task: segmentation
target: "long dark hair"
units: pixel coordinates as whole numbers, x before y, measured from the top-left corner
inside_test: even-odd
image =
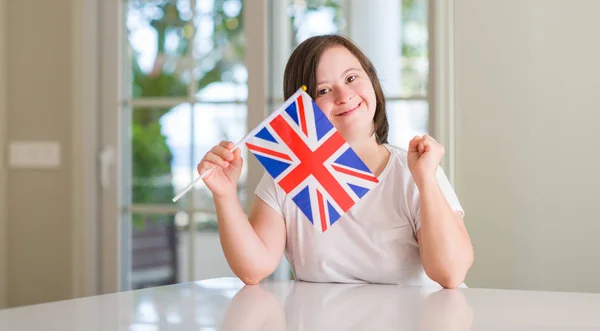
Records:
[[[341,46],[346,48],[356,57],[367,74],[374,88],[376,99],[376,108],[373,121],[373,132],[376,136],[376,140],[378,144],[388,143],[388,136],[389,126],[386,113],[386,102],[384,94],[374,66],[362,51],[351,40],[339,35],[322,35],[309,38],[298,45],[290,57],[287,63],[284,74],[284,98],[286,99],[292,96],[300,86],[306,85],[308,94],[315,100],[317,85],[317,80],[316,76],[319,61],[324,51],[333,46]]]

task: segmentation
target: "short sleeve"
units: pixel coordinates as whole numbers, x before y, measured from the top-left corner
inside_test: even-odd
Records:
[[[453,211],[457,211],[461,212],[464,217],[464,211],[455,192],[455,191],[442,168],[438,166],[436,174],[439,186],[449,205]],[[412,187],[409,191],[408,196],[410,200],[411,208],[411,214],[413,215],[415,223],[415,229],[419,230],[421,226],[420,200],[419,192],[413,180]]]
[[[283,208],[283,203],[285,195],[283,191],[279,186],[267,172],[262,177],[257,186],[255,190],[255,194],[263,201],[278,213],[280,216],[284,217]]]

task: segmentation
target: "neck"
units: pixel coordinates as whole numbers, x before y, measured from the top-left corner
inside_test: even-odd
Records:
[[[379,176],[385,167],[388,161],[390,154],[386,147],[377,143],[373,134],[372,139],[364,139],[350,143],[352,148],[371,171],[375,176]]]

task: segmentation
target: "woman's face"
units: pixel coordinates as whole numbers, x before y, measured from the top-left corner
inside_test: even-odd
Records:
[[[373,129],[373,119],[376,107],[376,98],[373,86],[367,74],[357,58],[347,49],[342,46],[334,46],[327,49],[322,55],[317,68],[317,86],[315,100],[317,104],[344,138],[349,142],[371,137]]]

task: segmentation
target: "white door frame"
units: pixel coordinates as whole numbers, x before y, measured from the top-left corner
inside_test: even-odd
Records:
[[[455,91],[454,58],[454,0],[428,0],[429,12],[428,18],[429,26],[430,71],[429,80],[429,132],[445,147],[446,153],[442,161],[442,166],[450,182],[455,186],[455,100],[454,95]]]
[[[269,72],[268,68],[269,58],[268,31],[269,13],[267,0],[257,0],[250,5],[243,5],[243,12],[245,24],[244,29],[245,38],[247,39],[245,54],[245,63],[247,68],[248,74],[247,121],[247,132],[249,132],[262,122],[269,112],[268,106],[269,94],[268,90],[269,86]],[[248,196],[246,210],[250,211],[250,206],[254,193],[254,189],[259,182],[264,171],[259,162],[253,157],[245,157],[248,164],[247,185],[248,190],[247,195]]]
[[[98,16],[99,0],[74,0],[74,6],[72,14],[72,88],[73,120],[72,139],[72,170],[72,190],[73,194],[72,209],[72,297],[90,296],[99,294],[98,261],[98,180],[97,175],[99,91],[99,21]]]
[[[125,45],[123,20],[124,14],[121,0],[106,0],[100,4],[100,69],[100,91],[99,134],[100,154],[107,151],[114,155],[114,163],[108,169],[105,185],[100,185],[99,197],[100,227],[99,247],[100,261],[100,293],[109,293],[128,289],[128,270],[131,261],[123,256],[123,252],[129,251],[128,242],[128,220],[124,219],[122,211],[123,202],[128,200],[127,192],[121,192],[121,187],[131,187],[123,184],[123,180],[127,180],[129,167],[121,157],[127,153],[124,139],[129,139],[122,130],[128,130],[128,123],[120,111],[124,95],[128,93],[126,89],[122,61]],[[268,97],[268,63],[266,58],[268,51],[266,23],[267,9],[267,0],[258,0],[256,4],[244,7],[244,15],[246,15],[246,26],[245,35],[254,42],[248,44],[246,51],[246,62],[249,73],[247,126],[249,130],[263,120],[267,113]],[[263,171],[258,161],[248,158],[248,194],[252,195],[254,187],[261,178]],[[101,174],[103,166],[99,166]]]
[[[101,55],[100,62],[101,74],[99,78],[100,86],[99,138],[100,148],[100,184],[99,208],[100,214],[99,218],[100,276],[100,293],[111,293],[121,291],[126,282],[121,278],[129,273],[123,273],[122,260],[122,251],[127,249],[123,245],[123,237],[128,234],[123,233],[122,204],[122,196],[121,187],[123,166],[122,162],[123,148],[122,119],[121,104],[123,92],[122,66],[124,33],[123,0],[98,0],[100,4],[98,12],[100,16],[100,38],[99,42]]]
[[[8,256],[7,215],[6,197],[7,187],[6,181],[7,175],[5,155],[6,155],[7,133],[7,74],[6,66],[7,36],[7,2],[4,0],[0,0],[0,309],[7,307],[8,303],[8,289],[7,285],[8,279],[8,265],[7,260]]]

